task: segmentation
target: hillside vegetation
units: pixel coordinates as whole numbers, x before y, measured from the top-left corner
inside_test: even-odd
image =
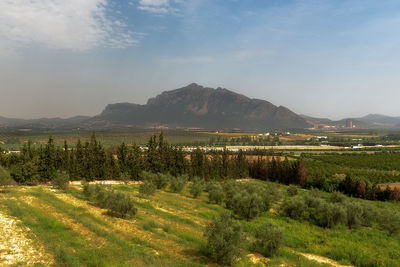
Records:
[[[124,219],[112,216],[93,199],[87,197],[82,187],[75,184],[65,191],[55,190],[47,186],[23,187],[12,187],[8,193],[0,195],[0,214],[17,219],[19,227],[26,227],[31,231],[26,238],[30,239],[35,248],[51,255],[51,259],[58,265],[76,266],[205,266],[213,262],[207,253],[207,242],[203,233],[213,217],[225,210],[225,204],[214,204],[210,202],[208,193],[203,193],[197,198],[193,198],[190,192],[191,184],[187,185],[181,193],[173,193],[170,187],[157,191],[152,195],[145,197],[139,192],[140,183],[107,186],[112,190],[129,196],[137,209],[137,213]],[[389,235],[375,225],[349,228],[343,225],[338,225],[331,228],[323,228],[306,219],[291,219],[280,211],[285,199],[289,197],[286,186],[252,180],[240,182],[275,189],[278,196],[272,200],[270,210],[259,214],[257,218],[248,221],[234,216],[247,237],[241,250],[241,258],[233,262],[233,266],[254,266],[256,261],[261,267],[265,261],[270,266],[330,266],[336,262],[361,266],[396,266],[400,260],[400,240],[397,234]],[[255,237],[255,228],[266,223],[276,224],[283,234],[283,245],[271,256],[265,257],[255,251],[251,244]],[[396,204],[352,199],[345,198],[352,202],[369,203],[376,210],[397,210]],[[34,249],[31,255],[24,255],[25,261],[33,258],[44,264],[43,259],[35,257]],[[322,199],[330,200],[330,194],[320,192]],[[300,190],[294,198],[307,194],[308,190]],[[4,253],[14,253],[10,251],[1,251],[0,260],[4,258]]]

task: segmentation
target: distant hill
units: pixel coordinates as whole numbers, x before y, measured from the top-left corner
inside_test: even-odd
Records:
[[[92,117],[86,116],[77,116],[69,118],[64,119],[60,118],[51,118],[29,119],[24,119],[6,118],[0,116],[0,128],[17,128],[21,129],[22,128],[39,130],[43,129],[50,130],[69,130],[74,128],[78,128],[86,121]]]
[[[125,103],[121,103],[108,105],[101,114],[90,119],[86,124],[89,127],[129,127],[142,128],[157,127],[180,128],[198,128],[211,130],[224,129],[253,130],[306,128],[310,125],[302,118],[282,105],[278,107],[265,100],[255,99],[251,99],[243,95],[221,88],[214,89],[201,86],[194,83],[185,87],[170,91],[166,91],[151,99],[144,105]]]
[[[395,117],[378,114],[370,114],[368,115],[357,119],[357,120],[375,125],[376,126],[396,127],[400,126],[400,117]]]
[[[355,125],[357,129],[358,128],[368,129],[369,128],[375,128],[373,127],[375,126],[368,122],[360,120],[361,119],[355,118],[349,118],[338,120],[333,120],[326,118],[317,118],[301,114],[300,116],[305,119],[308,123],[313,124],[318,124],[327,125],[331,126],[338,127],[342,126],[343,128],[346,124],[347,119],[348,120],[352,120],[354,126]]]

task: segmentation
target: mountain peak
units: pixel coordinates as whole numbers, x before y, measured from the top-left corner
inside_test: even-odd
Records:
[[[137,127],[146,127],[146,125],[162,125],[169,128],[200,128],[212,130],[217,129],[231,129],[254,130],[295,128],[304,128],[308,126],[305,120],[285,107],[280,106],[278,107],[265,100],[255,99],[251,99],[245,96],[221,87],[216,89],[205,87],[195,83],[192,83],[184,87],[169,91],[165,91],[153,98],[149,99],[146,105],[130,105],[126,103],[110,105],[102,114],[96,117],[104,121],[108,121],[107,125],[123,124],[128,125],[133,125]]]

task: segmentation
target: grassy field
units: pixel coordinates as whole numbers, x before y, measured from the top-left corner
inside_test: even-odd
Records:
[[[157,191],[155,195],[148,199],[139,197],[137,184],[123,185],[113,185],[113,188],[130,194],[133,198],[139,213],[131,219],[123,219],[107,216],[106,212],[84,198],[80,185],[73,185],[66,191],[55,190],[48,186],[22,187],[8,187],[8,192],[0,194],[0,244],[8,244],[0,250],[0,265],[9,264],[29,264],[36,263],[44,265],[54,264],[64,266],[206,266],[213,263],[203,253],[205,245],[203,230],[212,217],[225,208],[209,203],[205,192],[199,199],[192,199],[187,192],[177,194],[167,191]],[[296,221],[280,215],[277,211],[282,202],[281,198],[274,203],[272,209],[250,222],[240,221],[250,240],[253,227],[267,221],[271,221],[283,230],[285,238],[285,244],[278,254],[269,259],[245,250],[242,260],[236,263],[237,266],[264,266],[264,262],[268,262],[268,266],[340,266],[338,264],[362,266],[400,266],[400,236],[390,236],[374,228],[363,227],[351,230],[344,227],[325,229],[303,221]],[[379,209],[399,209],[396,203],[370,202]],[[282,196],[286,195],[286,186],[273,184],[281,191]],[[243,181],[254,183],[265,183],[258,181]],[[304,194],[307,190],[300,190],[300,194]],[[329,194],[322,194],[327,198]]]

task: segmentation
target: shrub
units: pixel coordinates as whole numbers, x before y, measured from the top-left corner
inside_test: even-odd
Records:
[[[121,172],[120,179],[120,180],[124,182],[124,184],[128,184],[129,182],[130,180],[131,182],[131,175],[129,173],[125,172],[123,172],[122,174]]]
[[[191,185],[189,191],[191,195],[195,198],[199,197],[203,191],[204,189],[204,181],[198,177],[194,177]]]
[[[214,202],[217,204],[221,204],[225,197],[225,194],[221,185],[217,183],[215,183],[210,186],[209,185],[208,193],[208,197],[210,202]]]
[[[9,185],[11,182],[11,178],[8,172],[6,171],[0,166],[0,186],[2,186]],[[0,152],[1,154],[1,150]]]
[[[106,207],[111,214],[116,216],[118,217],[125,218],[132,215],[132,216],[136,214],[137,213],[137,209],[135,208],[133,200],[126,194],[120,192],[108,191],[107,194],[107,200]]]
[[[234,260],[240,256],[240,250],[243,239],[243,236],[240,224],[234,221],[231,216],[229,212],[224,212],[213,218],[211,222],[207,226],[204,235],[207,240],[207,251],[212,258],[216,261],[221,264],[227,265],[231,265],[234,261]]]
[[[169,182],[174,178],[171,175],[167,174],[158,173],[153,175],[153,182],[157,188],[158,189],[163,189],[167,187]]]
[[[361,205],[362,207],[361,222],[363,226],[371,226],[374,221],[376,220],[377,214],[376,209],[371,204],[367,203],[362,203]]]
[[[253,249],[258,252],[266,256],[271,256],[276,253],[283,243],[283,232],[277,227],[272,224],[273,223],[268,222],[260,226],[255,229],[255,237],[256,239],[253,244]]]
[[[250,220],[258,216],[264,209],[264,204],[262,199],[258,194],[254,193],[251,194],[245,191],[243,192],[235,195],[233,201],[233,210],[235,214],[247,220]]]
[[[187,182],[188,178],[188,176],[186,175],[182,175],[177,177],[172,177],[170,181],[170,189],[173,191],[171,192],[179,193],[183,190]]]
[[[339,192],[336,191],[334,192],[330,195],[330,198],[331,202],[336,203],[343,203],[347,200],[346,199],[345,195]]]
[[[154,194],[156,191],[156,187],[153,182],[149,181],[150,180],[145,180],[141,185],[140,183],[139,189],[139,193],[143,196],[147,196],[154,195]]]
[[[314,193],[311,190],[309,193],[303,196],[304,203],[305,203],[308,208],[318,209],[318,207],[322,204],[322,200]]]
[[[298,194],[298,190],[297,186],[293,185],[291,185],[287,188],[287,192],[289,196],[294,196]]]
[[[390,235],[392,235],[397,234],[400,230],[400,218],[399,214],[389,211],[386,210],[382,210],[379,215],[378,218],[378,223],[380,228],[385,231]]]
[[[316,212],[316,224],[322,227],[326,227],[331,228],[339,224],[346,224],[347,222],[347,216],[346,209],[342,206],[338,204],[334,204],[322,203],[318,208]]]
[[[17,165],[11,170],[10,174],[11,178],[19,184],[30,185],[36,185],[40,183],[40,177],[38,174],[37,167],[31,162],[25,162],[27,163]]]
[[[346,204],[347,214],[347,224],[349,228],[354,228],[360,226],[362,222],[363,208],[360,204],[352,202]]]
[[[61,190],[65,190],[67,189],[69,185],[69,181],[70,179],[68,174],[64,172],[57,172],[57,173],[53,178],[51,182],[51,183],[53,187]]]
[[[240,184],[234,180],[230,180],[224,184],[223,188],[225,195],[225,200],[224,198],[225,205],[227,209],[231,209],[233,205],[233,197],[241,190],[240,188]]]
[[[296,197],[294,198],[286,199],[282,205],[281,209],[283,214],[293,219],[302,219],[306,210],[306,204],[305,204],[303,199]]]
[[[86,180],[82,180],[83,193],[85,196],[85,197],[89,198],[93,196],[94,192],[94,190],[93,186],[90,185]]]

